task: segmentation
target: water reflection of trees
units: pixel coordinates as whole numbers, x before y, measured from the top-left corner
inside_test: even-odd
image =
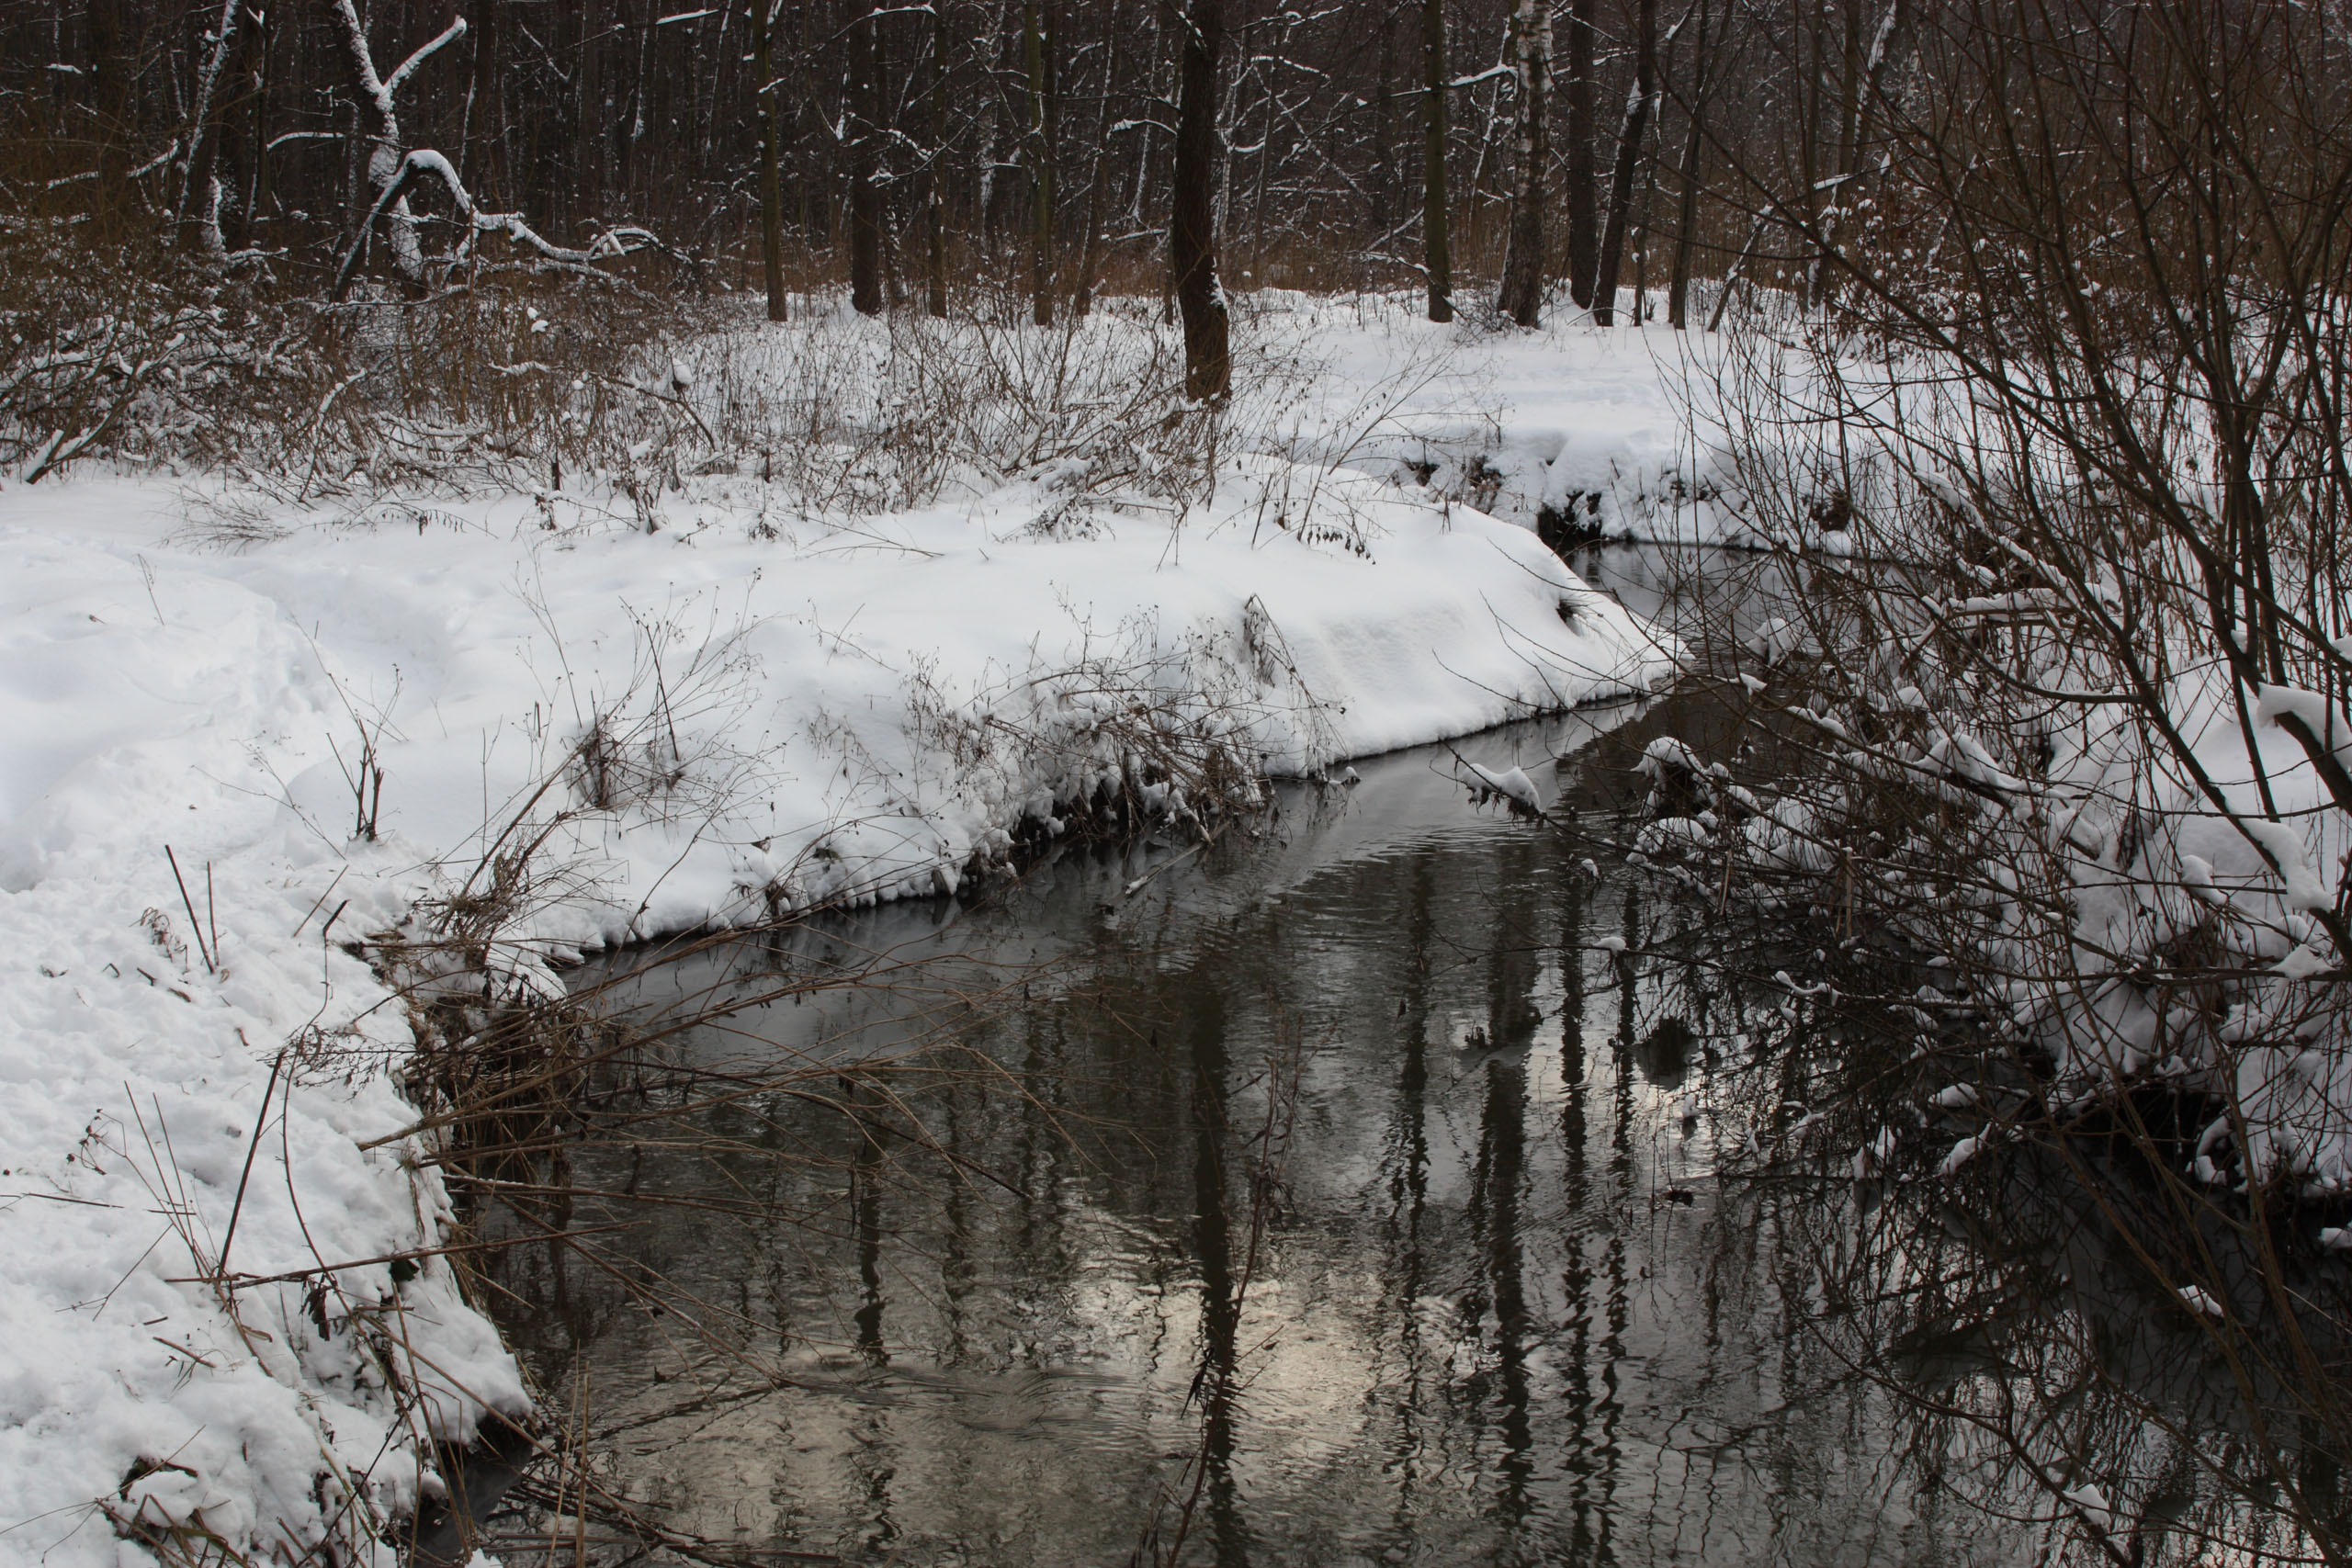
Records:
[[[2209,1551],[2250,1562],[2340,1562],[2340,1464],[2324,1424],[2301,1427],[2300,1393],[2282,1384],[2268,1363],[2285,1339],[2259,1311],[2225,1331],[2161,1288],[2146,1256],[2181,1244],[2146,1169],[2079,1145],[2059,1152],[2030,1140],[1953,1191],[1920,1180],[1863,1184],[1849,1199],[1796,1212],[1821,1260],[1821,1335],[1833,1352],[1895,1393],[1916,1430],[1912,1447],[1946,1486],[1989,1513],[2038,1525],[2046,1546],[2110,1562],[2188,1562]],[[2341,1282],[2314,1275],[2298,1281],[2304,1336],[2340,1355],[2327,1320],[2345,1322]],[[2286,1496],[2261,1484],[2277,1451],[2292,1455],[2301,1495]],[[2259,1265],[2241,1255],[2224,1266],[2249,1299],[2258,1292]],[[2227,1257],[2235,1233],[2214,1224],[2202,1242]]]
[[[1796,899],[1716,902],[1714,869],[1687,863],[1648,869],[1667,915],[1642,946],[1695,1018],[1713,997],[1746,993],[1750,1059],[1709,1075],[1710,1111],[1754,1140],[1726,1161],[1747,1196],[1798,1238],[1802,1268],[1787,1280],[1815,1344],[1884,1393],[1904,1425],[1905,1461],[1931,1490],[2028,1531],[2041,1555],[2120,1563],[2204,1561],[2344,1562],[2347,1548],[2341,1469],[2352,1295],[2343,1267],[2313,1255],[2296,1214],[2269,1191],[2217,1191],[2185,1177],[2211,1109],[2153,1087],[2108,1104],[2047,1096],[2030,1061],[1982,1066],[1986,1021],[1962,985],[1894,940]],[[1717,705],[1686,701],[1613,735],[1570,768],[1566,795],[1587,810],[1563,829],[1620,840],[1642,814],[1634,795],[1609,781],[1657,733],[1695,738],[1704,754],[1728,754],[1758,739]],[[1935,1158],[1973,1128],[1986,1155],[1941,1172]],[[1957,1080],[1973,1099],[1942,1111],[1934,1099]]]
[[[2149,1411],[2219,1454],[2233,1431],[2188,1340],[2100,1270],[2099,1214],[2010,1161],[1958,1194],[1904,1168],[1856,1182],[1852,1153],[1917,1104],[1917,1024],[1893,1009],[1894,976],[1619,866],[1558,831],[1498,829],[1467,840],[1408,841],[1266,888],[1238,853],[1158,904],[1094,918],[1139,863],[1108,862],[1068,900],[1057,958],[1007,987],[941,980],[897,1011],[828,1015],[786,999],[672,1040],[671,1055],[709,1065],[775,1042],[846,1073],[706,1104],[571,1148],[513,1201],[512,1224],[546,1237],[639,1221],[615,1235],[535,1242],[492,1265],[516,1338],[551,1391],[586,1372],[596,1397],[585,1441],[611,1483],[675,1531],[758,1547],[1056,1562],[1166,1551],[1189,1498],[1185,1562],[1412,1553],[1477,1560],[1968,1562],[2086,1544],[2048,1489],[2182,1472],[2176,1518],[2211,1529],[2194,1463]],[[2062,1393],[2021,1451],[2000,1435]]]

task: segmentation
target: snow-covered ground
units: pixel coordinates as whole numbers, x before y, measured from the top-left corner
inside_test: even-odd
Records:
[[[1488,338],[1295,303],[1284,319],[1324,355],[1317,384],[1396,386],[1355,432],[1221,452],[1213,498],[1177,517],[1107,504],[1071,523],[1052,465],[899,513],[776,517],[749,464],[710,463],[662,499],[662,531],[644,533],[605,475],[546,490],[298,507],[216,478],[105,472],[0,490],[0,1558],[62,1567],[141,1560],[133,1533],[295,1557],[330,1534],[350,1543],[432,1488],[429,1443],[527,1404],[516,1369],[436,1254],[446,1204],[395,1083],[412,1021],[383,977],[342,944],[400,928],[495,860],[529,883],[494,934],[493,963],[535,984],[565,951],[797,905],[950,891],[1110,795],[1181,818],[1227,761],[1289,774],[1658,682],[1674,653],[1516,526],[1399,476],[1418,450],[1458,469],[1483,445],[1505,472],[1492,505],[1525,515],[1553,490],[1648,496],[1677,462],[1673,400],[1643,333]]]
[[[1434,326],[1419,318],[1416,299],[1389,299],[1363,308],[1262,294],[1254,298],[1279,320],[1313,320],[1315,340],[1334,355],[1343,380],[1371,386],[1397,378],[1399,362],[1432,344],[1445,344],[1444,373],[1419,382],[1379,446],[1384,453],[1432,465],[1428,480],[1442,491],[1479,500],[1495,515],[1532,528],[1547,510],[1577,534],[1623,540],[1737,546],[1760,544],[1724,494],[1731,487],[1723,422],[1715,412],[1737,367],[1726,362],[1720,336],[1647,326],[1594,329],[1579,311],[1558,308],[1532,333]]]

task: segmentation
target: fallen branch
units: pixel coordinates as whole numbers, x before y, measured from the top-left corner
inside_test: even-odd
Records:
[[[450,260],[460,259],[475,236],[494,232],[559,265],[594,272],[596,262],[624,256],[638,249],[659,248],[659,241],[649,231],[633,226],[616,229],[598,236],[585,250],[555,245],[533,230],[518,212],[483,213],[479,210],[453,166],[436,150],[420,149],[407,152],[395,176],[386,184],[351,241],[339,265],[329,298],[334,303],[344,300],[367,243],[379,222],[402,200],[416,179],[429,175],[444,185],[468,233]]]

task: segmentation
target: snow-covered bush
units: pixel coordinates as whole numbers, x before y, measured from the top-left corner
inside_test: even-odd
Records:
[[[1928,1167],[1961,1190],[1989,1197],[2005,1157],[2031,1147],[2096,1195],[2166,1312],[2185,1304],[2266,1402],[2292,1402],[2292,1437],[2276,1407],[2255,1412],[2245,1458],[2214,1471],[2246,1499],[2295,1489],[2311,1450],[2352,1443],[2352,1385],[2335,1356],[2346,1325],[2311,1303],[2295,1260],[2352,1180],[2352,489],[2339,411],[2352,396],[2352,231],[2335,200],[2352,166],[2333,35],[2305,11],[2272,3],[2089,14],[2060,47],[2031,6],[1977,0],[1905,32],[1908,85],[1876,99],[1885,158],[1871,176],[1773,213],[1814,265],[1801,296],[1752,318],[1718,377],[1739,502],[1758,534],[1788,552],[1786,620],[1749,648],[1728,637],[1715,659],[1779,765],[1732,769],[1762,812],[1715,840],[1710,890],[1775,904],[1844,942],[1878,942],[1927,966],[1940,1023],[1919,1041],[1935,1071],[1980,1091],[1937,1105]],[[2039,1393],[1998,1384],[1984,1416],[2030,1451],[2032,1417]],[[2132,1151],[2133,1183],[2097,1175],[2074,1139],[2092,1126]],[[2290,1511],[2315,1559],[2342,1559],[2341,1517],[2301,1503]]]
[[[33,484],[80,458],[104,454],[148,460],[243,464],[253,455],[244,436],[269,424],[292,429],[321,369],[296,318],[253,287],[196,267],[140,242],[98,244],[73,225],[18,216],[0,222],[0,471]]]

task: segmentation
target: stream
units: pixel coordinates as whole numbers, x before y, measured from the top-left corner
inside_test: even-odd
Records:
[[[1752,1107],[1809,1091],[1796,1063],[1841,1059],[1840,1024],[1709,961],[1710,908],[1567,831],[1470,804],[1454,759],[1527,767],[1563,824],[1623,807],[1644,740],[1705,722],[1685,698],[1599,708],[1356,763],[1359,783],[1284,787],[1273,816],[1206,849],[1171,841],[1064,853],[970,904],[899,905],[832,920],[780,946],[712,945],[643,970],[622,994],[639,1019],[695,1018],[665,1048],[705,1067],[788,1061],[799,1077],[697,1113],[697,1142],[671,1127],[573,1162],[562,1202],[528,1210],[547,1230],[629,1224],[593,1245],[514,1247],[490,1264],[510,1337],[616,1495],[681,1531],[741,1550],[928,1564],[1248,1563],[1764,1562],[1960,1564],[2030,1558],[2034,1529],[1987,1516],[1944,1483],[1959,1455],[1804,1323],[1819,1307],[1821,1236],[1845,1224],[1851,1189],[1722,1179],[1753,1132]],[[1578,563],[1640,609],[1657,609],[1677,572],[1653,552],[1616,549]],[[797,977],[879,966],[891,982],[735,1005]]]

